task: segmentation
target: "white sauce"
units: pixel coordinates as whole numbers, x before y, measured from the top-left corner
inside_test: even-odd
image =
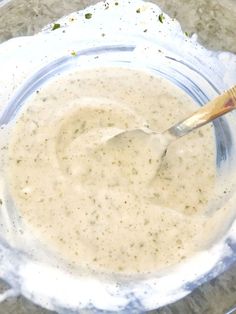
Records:
[[[23,112],[18,116],[10,135],[7,170],[6,174],[11,194],[22,218],[44,244],[70,264],[91,270],[129,274],[152,272],[177,263],[201,249],[214,237],[219,221],[215,222],[205,214],[209,201],[213,196],[216,177],[215,168],[215,150],[213,133],[209,125],[201,128],[171,144],[158,172],[155,151],[141,136],[135,136],[129,141],[112,140],[105,144],[106,139],[121,130],[146,127],[158,132],[163,131],[198,108],[190,97],[167,81],[144,72],[119,68],[99,68],[95,70],[79,71],[56,78],[36,93],[27,103]]]

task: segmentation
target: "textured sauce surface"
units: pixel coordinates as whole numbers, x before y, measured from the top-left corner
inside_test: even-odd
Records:
[[[189,96],[167,81],[141,71],[118,68],[100,68],[92,70],[79,71],[55,78],[31,97],[17,118],[10,135],[7,169],[6,173],[10,192],[23,220],[47,247],[73,265],[88,269],[110,273],[117,272],[132,274],[156,271],[184,260],[203,247],[210,239],[216,224],[204,214],[214,191],[216,175],[215,170],[215,145],[211,126],[206,126],[171,144],[159,171],[154,153],[140,135],[125,141],[112,141],[106,144],[106,138],[118,129],[122,130],[143,127],[148,127],[155,131],[161,132],[196,109],[196,105]]]

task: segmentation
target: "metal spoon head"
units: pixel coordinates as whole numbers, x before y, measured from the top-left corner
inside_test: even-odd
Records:
[[[118,132],[118,133],[108,139],[105,145],[113,147],[113,150],[119,150],[120,154],[124,155],[128,160],[132,161],[132,166],[130,162],[130,165],[135,169],[136,169],[140,176],[141,177],[145,178],[144,181],[150,181],[155,177],[161,166],[163,159],[166,154],[169,142],[169,138],[165,136],[165,133],[156,133],[146,128],[141,129],[135,129]]]

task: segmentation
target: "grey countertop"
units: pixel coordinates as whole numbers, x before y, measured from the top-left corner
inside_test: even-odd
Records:
[[[167,13],[172,17],[178,19],[182,26],[183,30],[189,33],[197,33],[200,42],[207,47],[216,50],[227,50],[236,53],[236,0],[174,0],[170,1],[166,0],[151,0],[156,3]],[[0,42],[18,36],[32,34],[39,31],[43,26],[62,16],[83,8],[98,1],[94,0],[12,0],[8,2],[5,0],[0,0]],[[193,313],[206,314],[220,314],[227,313],[231,308],[236,307],[236,265],[233,265],[229,270],[217,278],[195,290],[192,294],[177,302],[156,311],[152,311],[152,314],[156,313],[165,314],[189,314]],[[38,307],[22,297],[8,299],[0,305],[0,314],[46,314],[53,313]],[[0,293],[7,286],[0,282]],[[7,2],[5,5],[1,6],[2,2]],[[232,313],[236,313],[235,309]]]

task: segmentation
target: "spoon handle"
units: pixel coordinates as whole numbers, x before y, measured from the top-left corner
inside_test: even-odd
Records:
[[[223,115],[235,109],[236,109],[236,86],[234,86],[205,105],[182,121],[176,124],[166,131],[164,132],[176,137],[180,137],[188,133],[197,128],[202,126]]]

